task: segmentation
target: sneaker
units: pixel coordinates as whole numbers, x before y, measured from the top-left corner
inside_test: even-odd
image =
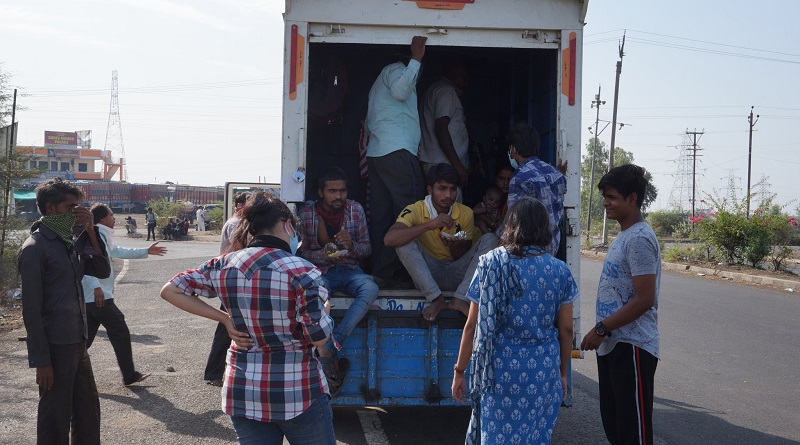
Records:
[[[144,373],[144,374],[137,371],[136,371],[131,379],[128,380],[124,382],[124,385],[127,386],[133,385],[133,384],[141,382],[147,378],[152,374],[148,373]]]

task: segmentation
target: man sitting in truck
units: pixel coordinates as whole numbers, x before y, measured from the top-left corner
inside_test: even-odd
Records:
[[[422,313],[423,317],[430,322],[435,321],[440,311],[446,309],[457,310],[467,315],[469,306],[465,296],[477,263],[472,261],[475,256],[484,253],[478,250],[479,244],[473,248],[474,216],[470,208],[455,201],[460,177],[457,170],[449,164],[441,163],[430,169],[426,179],[428,195],[425,199],[409,205],[403,210],[384,238],[384,244],[395,247],[401,261],[429,303]],[[443,290],[454,291],[452,299],[448,300],[442,295]]]
[[[299,211],[298,215],[300,235],[303,241],[297,253],[321,269],[324,286],[331,292],[341,291],[354,298],[341,321],[337,325],[325,346],[317,350],[332,396],[341,388],[349,365],[346,358],[337,359],[341,346],[364,316],[378,296],[378,287],[374,280],[359,267],[359,260],[370,255],[371,249],[364,209],[360,204],[347,198],[347,176],[339,167],[327,167],[317,180],[319,199]]]

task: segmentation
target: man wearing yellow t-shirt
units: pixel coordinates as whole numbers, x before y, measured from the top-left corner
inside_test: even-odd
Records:
[[[427,321],[434,321],[441,310],[448,309],[458,310],[467,315],[469,306],[464,297],[475,269],[470,267],[473,257],[483,253],[472,247],[472,237],[474,230],[474,217],[471,208],[455,202],[459,180],[458,170],[448,164],[441,163],[430,168],[426,178],[428,197],[405,207],[384,237],[384,245],[395,248],[401,261],[430,304],[421,313]],[[448,302],[442,294],[442,290],[454,290],[453,299]]]

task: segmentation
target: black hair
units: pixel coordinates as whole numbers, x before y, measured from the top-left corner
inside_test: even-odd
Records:
[[[549,221],[549,215],[547,210],[541,202],[531,197],[523,197],[511,206],[504,217],[502,234],[500,238],[500,244],[508,249],[513,255],[522,256],[524,246],[548,247],[552,240],[552,234]]]
[[[148,207],[148,212],[152,212],[153,208],[152,210],[152,207]]]
[[[247,200],[249,198],[250,194],[249,192],[241,192],[237,194],[236,194],[234,202],[236,203],[234,204],[244,204]]]
[[[83,192],[72,184],[62,178],[55,178],[46,181],[35,188],[37,205],[41,214],[45,215],[47,202],[56,205],[66,200],[66,194],[74,195],[79,201],[83,200],[84,196]]]
[[[509,145],[513,145],[521,156],[526,158],[533,156],[538,156],[540,151],[540,135],[534,127],[526,123],[518,123],[511,131],[508,138]]]
[[[240,220],[234,233],[232,246],[233,250],[239,250],[247,246],[251,238],[265,230],[273,230],[282,221],[291,220],[293,227],[297,232],[296,221],[297,219],[287,205],[282,201],[265,192],[257,192],[251,194],[241,211]]]
[[[497,178],[502,171],[509,171],[513,174],[515,170],[508,162],[506,162],[502,164],[497,168],[496,168],[494,177]]]
[[[97,224],[103,219],[111,213],[111,209],[105,204],[101,203],[96,203],[91,206],[90,210],[93,216],[93,220],[94,224]]]
[[[433,187],[438,182],[445,182],[454,185],[458,185],[460,181],[460,178],[457,170],[449,164],[443,163],[439,163],[428,170],[426,178],[426,185]]]
[[[645,169],[639,166],[632,164],[626,164],[611,169],[601,178],[597,185],[598,189],[603,192],[610,187],[614,188],[626,200],[631,193],[637,193],[636,203],[641,210],[645,196],[645,192],[648,185],[648,181],[645,177],[646,173]]]
[[[347,182],[347,177],[345,173],[341,168],[334,166],[329,166],[323,170],[317,180],[317,186],[319,190],[324,190],[325,186],[328,181],[334,181],[341,180],[345,181],[345,185]]]

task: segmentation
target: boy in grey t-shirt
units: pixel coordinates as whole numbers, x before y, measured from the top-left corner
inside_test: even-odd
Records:
[[[641,209],[647,184],[644,168],[629,164],[614,168],[601,178],[598,187],[604,196],[603,203],[608,218],[618,221],[622,230],[610,247],[604,263],[599,285],[596,310],[597,325],[583,338],[581,350],[597,350],[601,418],[607,438],[611,444],[651,444],[653,439],[652,420],[654,377],[659,355],[659,337],[657,313],[661,263],[659,246],[654,232],[644,220]]]

